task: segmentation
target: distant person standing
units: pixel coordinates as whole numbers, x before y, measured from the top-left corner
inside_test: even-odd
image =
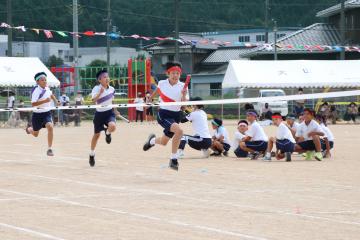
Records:
[[[305,99],[300,99],[295,101],[296,104],[294,108],[294,113],[298,118],[304,111]],[[303,90],[304,89],[300,88],[298,90],[298,95],[302,95],[303,94]]]
[[[136,123],[140,117],[140,121],[143,122],[143,117],[144,107],[142,106],[137,106],[136,109]],[[135,97],[134,103],[136,104],[140,104],[144,103],[144,99],[142,97],[142,93],[140,92],[139,91],[136,99]]]
[[[10,94],[7,100],[7,108],[14,108],[15,102],[15,97],[12,92],[11,94],[10,92]]]
[[[352,120],[354,124],[355,122],[356,124],[356,117],[357,117],[359,112],[358,111],[357,105],[353,102],[348,105],[346,113],[348,117],[348,121]]]
[[[154,120],[153,111],[153,106],[147,106],[146,108],[145,106],[146,112],[146,120],[148,121],[152,121]],[[149,91],[147,91],[145,97],[145,103],[147,104],[151,104],[153,103],[153,99],[151,99],[151,95]]]

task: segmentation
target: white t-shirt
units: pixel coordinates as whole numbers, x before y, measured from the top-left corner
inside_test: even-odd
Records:
[[[15,101],[15,97],[13,96],[9,96],[8,99],[8,106],[6,107],[10,108],[14,107]]]
[[[33,103],[44,100],[51,97],[52,95],[52,91],[47,87],[44,88],[44,89],[39,86],[37,86],[34,90],[31,95],[31,103]],[[39,105],[35,107],[43,108],[47,108],[52,106],[52,99],[50,102],[44,103],[40,105]],[[48,109],[35,109],[34,112],[37,113],[41,113],[51,111]]]
[[[107,105],[111,105],[114,97],[115,90],[114,89],[112,86],[109,86],[108,88],[104,90],[104,91],[100,96],[96,103],[97,104],[105,106]],[[96,97],[96,95],[101,91],[99,90],[103,87],[100,85],[98,85],[94,87],[91,94],[92,98]],[[112,107],[110,106],[106,107],[98,108],[95,110],[98,112],[102,112],[107,111],[112,109]]]
[[[298,122],[294,122],[292,127],[291,125],[290,127],[293,131],[297,132],[298,129],[300,125]]]
[[[70,100],[68,96],[64,95],[61,95],[63,96],[60,96],[59,100],[62,106],[66,105],[64,104],[71,101]]]
[[[260,124],[256,121],[253,122],[253,123],[249,125],[249,128],[247,132],[246,130],[246,135],[251,137],[251,141],[263,141],[267,142],[268,140],[267,134],[266,136],[264,129],[259,125]]]
[[[296,142],[289,128],[282,122],[278,127],[276,137],[277,140],[284,140],[286,139],[294,143],[296,143]]]
[[[243,138],[247,136],[246,135],[241,133],[242,132],[236,131],[234,135],[234,139],[232,147],[235,149],[239,147],[240,141],[242,141]]]
[[[175,85],[171,85],[168,79],[164,80],[162,80],[158,82],[158,86],[157,86],[160,96],[160,103],[167,102],[172,102],[168,100],[171,99],[176,102],[180,102],[182,97],[182,91],[184,87],[184,83],[178,81]],[[182,106],[160,106],[160,109],[162,109],[176,112],[180,111],[181,107]]]
[[[135,98],[134,103],[144,103],[144,102],[143,98]],[[142,106],[137,106],[136,109],[138,111],[143,111],[144,109],[144,107]]]
[[[298,137],[303,137],[305,141],[312,140],[312,137],[310,137],[307,135],[311,132],[323,132],[322,128],[320,126],[315,120],[311,120],[311,121],[307,126],[305,122],[305,121],[301,123],[297,131],[295,136]]]
[[[223,142],[230,145],[230,143],[228,133],[226,129],[224,128],[226,127],[221,126],[216,130],[214,131],[213,136],[214,136],[218,139],[222,136],[224,137]]]
[[[325,135],[323,136],[327,138],[329,142],[332,141],[336,140],[335,139],[333,134],[329,128],[322,123],[320,125]]]
[[[208,124],[207,115],[203,110],[195,110],[186,116],[187,119],[192,122],[192,126],[194,133],[202,138],[211,138],[211,137]]]

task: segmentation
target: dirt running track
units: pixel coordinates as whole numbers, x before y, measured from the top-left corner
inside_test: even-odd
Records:
[[[0,239],[8,240],[39,239],[70,240],[111,239],[164,239],[168,240],[233,239],[249,239],[253,240],[272,239],[310,240],[321,239],[332,240],[347,239],[360,239],[360,158],[358,153],[360,146],[360,125],[342,125],[330,126],[336,137],[334,156],[322,162],[306,161],[296,155],[290,163],[279,161],[267,162],[236,159],[232,153],[229,157],[201,159],[201,153],[186,148],[185,157],[180,163],[180,172],[174,172],[167,168],[170,147],[156,147],[145,153],[141,150],[143,143],[150,132],[161,134],[161,128],[153,124],[127,124],[121,121],[111,144],[107,146],[103,135],[96,151],[97,157],[96,167],[90,168],[88,164],[89,143],[92,132],[92,124],[84,123],[80,128],[60,127],[55,129],[54,157],[46,157],[46,136],[43,131],[38,139],[26,135],[22,129],[0,129]],[[227,121],[226,125],[232,138],[235,128],[235,122]],[[266,127],[267,133],[275,133],[275,127]],[[191,133],[191,126],[185,125],[185,132]]]

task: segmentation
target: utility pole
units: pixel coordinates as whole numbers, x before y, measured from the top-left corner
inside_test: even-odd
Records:
[[[345,22],[345,0],[340,0],[341,2],[341,7],[340,24],[341,45],[340,60],[345,60],[345,27],[346,29]]]
[[[268,27],[269,10],[270,9],[269,6],[269,0],[265,0],[265,43],[268,43],[269,37],[269,25]]]
[[[108,0],[107,11],[107,20],[106,18],[107,26],[107,34],[109,34],[111,30],[111,24],[112,26],[111,19],[111,0]],[[110,63],[110,53],[111,43],[111,39],[109,35],[107,35],[107,67],[109,71]]]
[[[277,21],[275,20],[273,20],[274,24],[274,30],[273,28],[274,34],[274,59],[275,61],[278,60],[277,51],[277,30],[278,32],[277,25]]]
[[[8,28],[7,27],[8,39],[7,56],[10,57],[12,57],[12,43],[13,39],[12,32],[12,28]],[[12,27],[12,10],[11,1],[13,0],[7,0],[7,23]]]
[[[75,93],[76,93],[81,89],[80,78],[78,68],[78,44],[79,46],[78,39],[78,2],[77,0],[73,0],[73,52],[73,61],[75,72]]]
[[[174,0],[175,2],[175,34],[175,61],[179,61],[179,41],[178,43],[179,35],[179,4],[180,0]]]

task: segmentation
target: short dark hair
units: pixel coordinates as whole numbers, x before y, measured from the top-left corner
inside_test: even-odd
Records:
[[[182,68],[182,64],[180,62],[174,61],[172,62],[167,62],[166,65],[166,70],[167,70],[173,67],[178,67]]]
[[[313,116],[315,116],[315,111],[311,108],[305,108],[303,111],[304,113],[307,112],[311,114]]]
[[[281,116],[282,117],[281,113],[279,112],[275,112],[271,115],[274,116]]]
[[[299,88],[298,91],[303,91],[303,88]]]
[[[238,123],[238,125],[242,123],[246,124],[247,126],[248,124],[249,123],[245,120],[240,120]]]
[[[215,122],[218,127],[222,126],[223,122],[221,119],[215,118],[211,121]]]
[[[34,77],[35,81],[39,80],[37,78],[42,75],[45,75],[47,78],[47,74],[44,72],[40,72],[36,73]]]
[[[204,100],[200,97],[193,97],[195,98],[191,98],[190,101],[200,101]],[[197,105],[193,104],[196,106],[200,109],[204,108],[204,105],[200,104],[199,105],[195,104]]]
[[[108,73],[107,69],[102,69],[96,73],[96,79],[99,80],[100,75],[104,73]]]

